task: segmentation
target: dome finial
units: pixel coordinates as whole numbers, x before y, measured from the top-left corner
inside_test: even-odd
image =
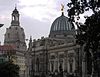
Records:
[[[15,9],[17,9],[17,4],[15,4]]]
[[[17,6],[15,3],[15,10],[14,8],[13,13],[18,13]]]
[[[62,15],[64,15],[64,5],[62,3],[61,5],[62,9],[61,7]]]

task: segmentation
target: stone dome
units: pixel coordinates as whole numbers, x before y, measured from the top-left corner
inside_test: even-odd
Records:
[[[48,36],[53,37],[56,35],[70,34],[73,34],[73,31],[75,31],[75,27],[74,26],[69,20],[66,16],[65,17],[63,12],[62,11],[62,15],[54,20],[54,21],[51,26],[50,35]]]
[[[16,46],[17,49],[22,50],[26,50],[25,36],[24,29],[20,26],[19,22],[20,24],[19,19],[19,13],[16,7],[15,6],[14,12],[13,10],[12,17],[11,25],[8,29],[7,27],[4,40],[4,44],[7,45],[12,45]]]

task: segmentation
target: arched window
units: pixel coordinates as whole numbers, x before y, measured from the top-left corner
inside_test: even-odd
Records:
[[[73,58],[69,58],[69,63],[70,73],[72,73],[73,69]]]
[[[63,59],[59,59],[59,71],[62,72],[63,70]]]
[[[51,61],[51,72],[55,71],[54,70],[54,63],[55,62]]]

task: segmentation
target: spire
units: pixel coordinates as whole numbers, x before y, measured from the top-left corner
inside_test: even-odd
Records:
[[[17,9],[17,4],[15,4],[15,9]]]
[[[32,36],[30,36],[30,41],[32,41]]]
[[[17,9],[17,5],[15,3],[15,10],[14,8],[13,13],[18,14],[19,13]]]
[[[30,36],[29,44],[29,48],[32,47],[32,36]]]
[[[61,4],[61,8],[62,16],[64,15],[64,6],[65,5]]]
[[[12,18],[11,25],[14,26],[19,26],[20,22],[19,21],[19,11],[17,9],[17,5],[15,3],[15,8],[12,13]]]

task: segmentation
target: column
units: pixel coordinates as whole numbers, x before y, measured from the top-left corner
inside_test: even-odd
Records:
[[[67,56],[67,51],[65,51],[64,54],[65,54],[64,59],[64,71],[66,71],[66,73],[68,69],[67,66],[68,68]]]

